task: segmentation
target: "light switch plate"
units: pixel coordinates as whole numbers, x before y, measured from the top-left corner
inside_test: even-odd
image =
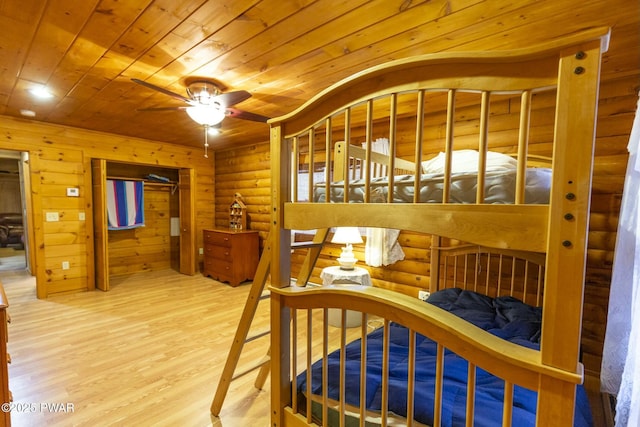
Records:
[[[46,212],[46,221],[50,222],[59,221],[59,216],[58,212]]]

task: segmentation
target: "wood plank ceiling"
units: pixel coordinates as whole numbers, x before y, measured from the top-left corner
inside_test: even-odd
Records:
[[[130,79],[137,78],[185,96],[184,77],[205,75],[222,83],[227,91],[247,90],[253,97],[237,105],[240,109],[270,117],[288,113],[325,87],[355,72],[389,60],[436,51],[509,48],[567,34],[589,26],[614,25],[611,50],[603,70],[604,75],[638,73],[639,54],[637,32],[640,19],[637,1],[518,0],[514,2],[487,0],[245,0],[221,1],[187,0],[0,0],[0,114],[21,117],[21,110],[32,110],[36,120],[197,147],[202,146],[203,132],[183,111],[139,112],[139,108],[186,105],[180,101],[137,84]],[[212,149],[268,141],[268,124],[228,118],[222,124],[223,133],[212,141]],[[53,99],[37,101],[27,89],[44,84],[53,92]]]

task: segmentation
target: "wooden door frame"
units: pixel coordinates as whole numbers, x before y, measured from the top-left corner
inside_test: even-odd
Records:
[[[179,199],[180,221],[180,273],[188,275],[195,275],[198,271],[198,259],[196,253],[196,248],[197,244],[196,235],[195,200],[196,176],[195,168],[183,168],[179,170]]]
[[[92,173],[93,220],[94,236],[93,240],[94,244],[94,255],[93,259],[87,259],[88,263],[94,262],[95,280],[95,286],[102,291],[109,291],[109,268],[108,245],[108,223],[106,211],[106,163],[106,159],[91,159]]]
[[[23,150],[20,154],[19,168],[21,198],[23,217],[24,233],[23,235],[24,241],[26,269],[32,276],[36,275],[34,271],[36,264],[35,252],[31,246],[34,241],[34,235],[33,233],[34,227],[32,203],[31,182],[30,153]]]

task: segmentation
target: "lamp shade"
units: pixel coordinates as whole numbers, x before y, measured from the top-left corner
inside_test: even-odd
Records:
[[[199,124],[205,126],[214,126],[220,123],[224,119],[225,115],[225,110],[220,105],[217,104],[213,105],[200,105],[186,108],[187,113],[191,118],[193,120]]]
[[[338,227],[332,239],[332,243],[344,244],[348,244],[361,243],[363,242],[359,229],[356,227]]]

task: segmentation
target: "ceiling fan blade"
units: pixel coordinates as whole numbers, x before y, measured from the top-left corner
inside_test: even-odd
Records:
[[[257,114],[244,111],[234,108],[227,108],[226,110],[227,116],[240,119],[261,122],[266,123],[269,119],[269,117],[264,116]]]
[[[192,103],[191,99],[186,97],[170,91],[163,88],[141,80],[134,78],[131,80],[136,83],[169,96],[187,103]]]
[[[222,105],[229,107],[239,103],[251,97],[252,96],[249,92],[242,90],[236,91],[226,93],[222,93],[216,96],[216,100],[219,100]]]
[[[145,111],[171,111],[184,110],[189,107],[151,107],[149,108],[145,108],[137,109],[136,111],[144,112]]]

